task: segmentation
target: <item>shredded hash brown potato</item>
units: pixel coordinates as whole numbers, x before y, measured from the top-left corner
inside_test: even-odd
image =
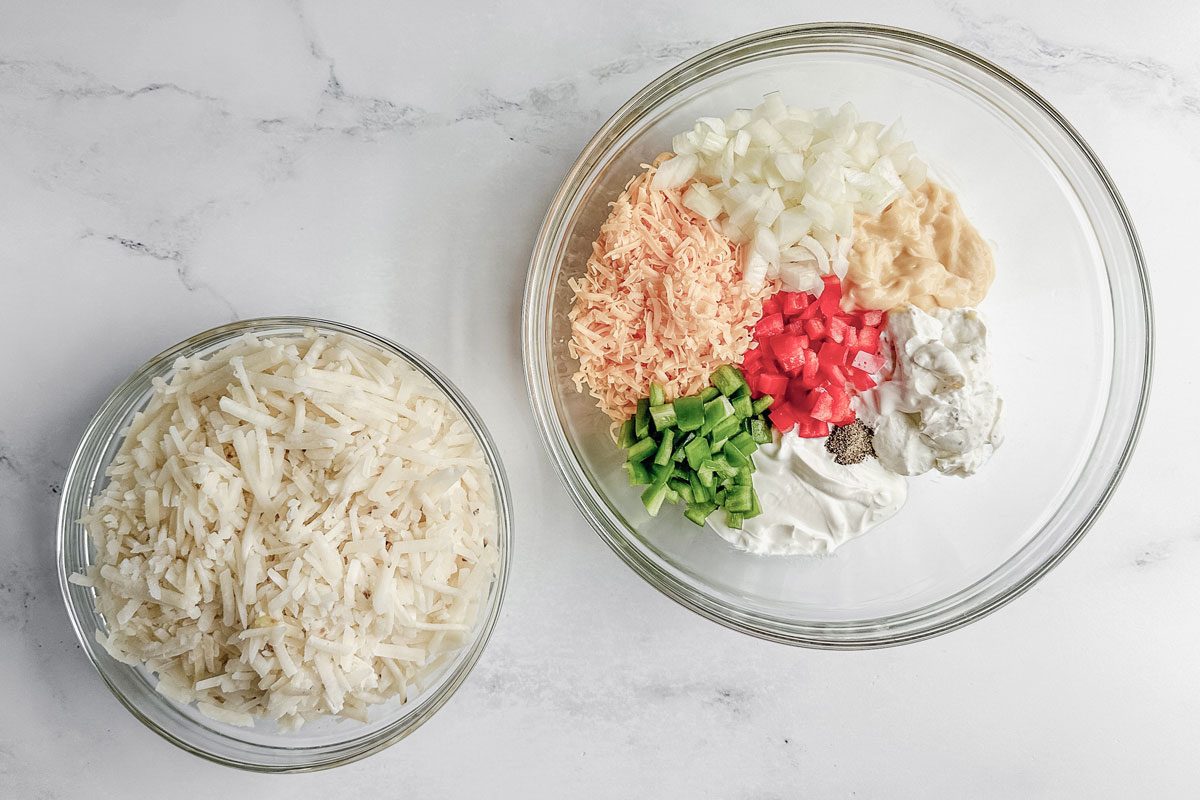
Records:
[[[228,724],[247,726],[263,716],[290,730],[326,714],[366,721],[369,705],[408,698],[437,678],[469,637],[498,565],[497,516],[489,468],[477,436],[443,392],[406,362],[355,338],[313,332],[260,339],[248,334],[208,358],[180,358],[169,381],[156,378],[150,404],[135,416],[108,471],[109,483],[91,502],[84,521],[96,548],[95,564],[72,582],[93,587],[107,630],[96,637],[114,658],[156,672],[159,692]]]
[[[646,397],[651,380],[663,384],[668,399],[697,393],[708,385],[711,371],[723,363],[738,363],[752,342],[752,328],[761,315],[761,297],[775,289],[773,284],[754,292],[743,285],[737,246],[709,222],[683,205],[682,196],[688,187],[655,191],[650,186],[657,167],[650,165],[630,182],[616,201],[594,244],[585,277],[569,281],[576,298],[569,317],[573,325],[569,353],[580,361],[573,379],[579,392],[587,385],[598,406],[616,423],[634,412],[638,399]]]

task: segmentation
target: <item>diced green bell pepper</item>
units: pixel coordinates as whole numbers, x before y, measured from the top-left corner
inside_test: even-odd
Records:
[[[704,407],[705,411],[705,422],[711,425],[714,425],[730,416],[733,412],[731,407],[726,399],[722,397],[718,397],[705,403]]]
[[[754,453],[759,447],[752,436],[745,432],[740,432],[732,437],[730,441],[735,446],[745,455],[748,457]]]
[[[649,395],[649,402],[652,407],[664,404],[665,402],[665,394],[663,386],[656,382],[652,382],[650,386]]]
[[[748,485],[736,485],[728,491],[724,506],[728,511],[743,514],[751,509],[753,505],[752,498],[752,487]]]
[[[752,403],[753,414],[757,416],[762,414],[774,404],[774,398],[770,395],[763,395]]]
[[[715,504],[707,502],[689,504],[684,513],[685,517],[692,522],[699,526],[703,526],[708,518],[717,508]]]
[[[744,419],[753,416],[753,404],[749,396],[739,396],[732,400],[733,411],[738,417]]]
[[[744,377],[738,369],[730,365],[722,365],[713,372],[711,379],[714,386],[723,394],[727,396],[735,394],[741,387],[746,385]]]
[[[659,466],[664,466],[668,464],[672,458],[675,433],[674,429],[667,429],[663,434],[654,459],[654,463]]]
[[[665,482],[661,484],[656,483],[649,486],[641,495],[641,499],[648,513],[652,516],[657,516],[662,505],[667,496],[668,488]]]
[[[637,438],[635,434],[635,422],[633,417],[624,421],[620,429],[618,437],[618,445],[623,448],[627,448],[636,443]]]
[[[740,421],[738,417],[730,415],[714,425],[710,434],[711,438],[715,441],[721,439],[728,439],[740,430]]]
[[[652,480],[650,473],[641,462],[626,462],[625,466],[628,476],[630,486],[650,484]]]
[[[710,458],[711,454],[708,440],[703,437],[698,437],[689,442],[685,447],[686,458],[689,467],[694,470],[698,470],[706,460]]]
[[[676,415],[674,406],[671,404],[651,405],[649,411],[656,430],[661,432],[674,427],[676,423]]]
[[[645,398],[638,400],[635,415],[635,434],[638,439],[642,439],[648,436],[650,431],[649,400]]]
[[[677,398],[673,403],[679,429],[684,432],[697,430],[702,427],[705,421],[704,403],[698,396]]]
[[[639,462],[645,459],[657,451],[658,445],[651,437],[641,439],[628,449],[628,460],[634,462]]]
[[[668,483],[670,487],[685,503],[690,504],[695,500],[689,483],[684,479],[677,477],[672,477]]]
[[[751,487],[751,501],[752,499],[751,509],[745,513],[745,518],[752,518],[761,514],[761,508],[758,496],[755,490]]]
[[[717,454],[707,461],[701,466],[707,466],[723,480],[727,478],[733,478],[737,473],[737,469],[730,464],[723,454]]]
[[[653,483],[658,484],[666,484],[670,478],[674,475],[675,469],[673,462],[666,465],[655,465],[650,468],[651,476],[652,474]]]
[[[748,457],[740,451],[741,450],[729,440],[725,445],[721,451],[732,466],[739,468],[747,468],[749,463]]]

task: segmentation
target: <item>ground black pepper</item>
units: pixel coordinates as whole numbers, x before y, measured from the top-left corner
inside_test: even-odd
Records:
[[[875,457],[873,446],[873,430],[858,419],[849,425],[835,427],[832,432],[826,440],[825,447],[834,457],[836,463],[843,465],[850,465],[860,463],[869,457]]]

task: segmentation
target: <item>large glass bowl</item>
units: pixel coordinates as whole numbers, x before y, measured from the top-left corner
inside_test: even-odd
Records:
[[[115,696],[139,720],[172,743],[199,756],[226,765],[263,772],[300,772],[342,765],[377,752],[407,736],[440,709],[463,682],[482,653],[497,619],[509,574],[512,515],[507,482],[499,456],[481,420],[459,391],[429,363],[394,342],[343,324],[300,316],[240,321],[197,334],[149,360],[105,401],[87,428],[68,470],[59,512],[57,536],[58,571],[63,596],[80,644]],[[283,732],[267,720],[248,729],[216,722],[190,706],[173,701],[155,691],[157,679],[144,668],[130,666],[113,659],[96,640],[96,632],[106,630],[106,623],[95,607],[93,590],[67,582],[69,576],[91,565],[95,550],[80,520],[89,501],[107,482],[104,471],[121,445],[124,429],[149,399],[152,379],[168,376],[177,357],[209,355],[248,332],[261,336],[297,334],[307,329],[357,338],[366,344],[390,352],[423,373],[451,400],[477,435],[491,471],[498,520],[497,541],[499,564],[469,640],[449,665],[406,703],[393,702],[371,707],[368,723],[331,718],[310,722],[296,732]]]
[[[527,383],[540,434],[578,507],[607,544],[652,585],[695,611],[732,628],[785,643],[831,648],[886,646],[922,639],[969,623],[1019,595],[1065,556],[1092,524],[1113,491],[1133,449],[1147,396],[1151,363],[1151,311],[1143,258],[1127,212],[1107,173],[1081,137],[1050,105],[1022,82],[972,53],[919,33],[867,25],[819,24],[769,30],[722,44],[674,68],[637,93],[595,135],[568,173],[548,212],[533,252],[524,305],[523,336]],[[957,191],[968,214],[995,249],[998,279],[981,308],[990,322],[995,377],[1005,401],[1007,442],[981,472],[969,479],[928,476],[910,481],[910,501],[896,517],[827,557],[772,558],[739,553],[710,531],[697,528],[671,510],[651,519],[626,481],[604,417],[569,379],[578,366],[567,352],[570,278],[581,275],[608,205],[635,173],[700,116],[723,116],[738,107],[752,107],[772,90],[781,90],[788,103],[810,108],[854,102],[863,120],[904,120],[910,138],[937,178]]]

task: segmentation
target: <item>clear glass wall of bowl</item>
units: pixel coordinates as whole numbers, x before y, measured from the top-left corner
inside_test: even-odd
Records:
[[[58,568],[64,599],[82,647],[116,697],[143,723],[176,745],[205,758],[231,766],[266,772],[304,771],[341,765],[374,753],[404,738],[440,709],[461,684],[479,658],[497,620],[507,580],[511,555],[512,523],[508,486],[501,462],[490,437],[474,410],[449,381],[427,362],[393,342],[355,328],[323,320],[291,317],[249,320],[206,331],[151,359],[107,399],[86,430],[67,474],[58,521]],[[104,470],[120,447],[123,429],[149,399],[151,378],[167,375],[177,357],[210,354],[247,332],[261,336],[299,333],[306,328],[357,337],[371,345],[394,353],[424,373],[452,400],[479,438],[491,468],[499,522],[497,538],[501,562],[482,607],[470,642],[446,669],[406,703],[383,704],[372,709],[368,724],[336,719],[314,721],[295,732],[280,733],[272,722],[261,721],[250,729],[219,723],[199,713],[194,707],[173,702],[155,691],[156,678],[146,670],[117,662],[95,639],[96,632],[107,630],[104,620],[95,610],[92,590],[66,581],[93,561],[93,548],[79,520],[91,497],[105,486]]]
[[[543,438],[579,508],[609,545],[636,571],[670,596],[725,625],[782,642],[823,647],[887,646],[936,634],[976,618],[1017,595],[1060,559],[1087,529],[1115,486],[1135,440],[1148,390],[1151,344],[1150,305],[1141,252],[1123,205],[1103,168],[1076,132],[1031,89],[985,61],[945,43],[905,31],[852,25],[815,25],[769,31],[719,46],[660,77],[622,107],[584,150],[552,203],[532,256],[523,320],[527,383]],[[568,353],[570,278],[580,276],[608,204],[635,173],[697,119],[755,105],[766,92],[780,90],[789,104],[815,108],[853,102],[864,119],[900,119],[936,178],[957,192],[970,218],[995,247],[998,279],[981,309],[989,322],[995,377],[1006,403],[1006,443],[979,475],[967,480],[930,475],[910,481],[910,501],[898,516],[827,558],[766,558],[747,555],[669,512],[650,519],[620,470],[621,454],[608,438],[608,421],[569,379],[577,366]]]

